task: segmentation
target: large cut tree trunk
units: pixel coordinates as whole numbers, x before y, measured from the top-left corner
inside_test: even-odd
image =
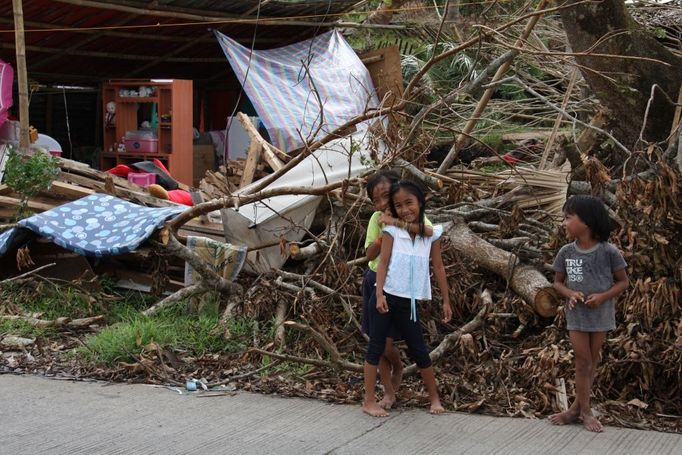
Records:
[[[456,220],[453,226],[446,231],[446,236],[457,251],[480,266],[499,275],[508,281],[511,288],[539,314],[545,317],[552,317],[556,314],[559,303],[557,296],[551,284],[540,271],[528,265],[522,265],[516,255],[496,247],[478,236],[462,221]]]
[[[630,17],[623,0],[607,0],[577,4],[582,0],[565,0],[566,4],[577,3],[572,7],[561,10],[562,21],[573,52],[589,52],[593,54],[606,54],[654,59],[665,63],[629,58],[619,58],[591,55],[576,57],[583,75],[600,101],[610,109],[610,125],[615,137],[631,149],[635,145],[644,121],[646,106],[654,84],[658,85],[671,100],[676,100],[682,81],[682,59],[673,54],[643,29]],[[674,113],[674,107],[661,92],[656,91],[650,108],[643,137],[647,141],[660,141],[665,139],[669,133]]]

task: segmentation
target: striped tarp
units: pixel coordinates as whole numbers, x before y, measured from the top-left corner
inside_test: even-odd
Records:
[[[290,151],[302,146],[304,141],[320,138],[370,107],[377,107],[378,100],[368,71],[356,54],[340,33],[334,30],[311,39],[291,45],[274,49],[252,51],[219,32],[215,32],[219,42],[246,94],[253,104],[274,145],[283,150]]]

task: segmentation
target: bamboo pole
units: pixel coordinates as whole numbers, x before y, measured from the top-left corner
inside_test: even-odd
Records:
[[[210,23],[256,24],[256,17],[243,18],[214,11],[212,16],[208,16],[195,9],[184,8],[185,11],[165,9],[157,5],[156,8],[141,8],[119,2],[115,4],[104,1],[88,0],[54,0],[62,3],[91,8],[95,8],[158,17],[163,17]],[[259,26],[278,25],[285,25],[307,27],[330,27],[380,29],[388,29],[401,30],[408,29],[406,25],[357,23],[351,22],[322,22],[299,20],[291,20],[284,18],[262,17],[258,21]]]
[[[26,61],[26,54],[24,34],[23,11],[22,0],[12,0],[13,4],[13,10],[15,34],[15,47],[17,67],[19,102],[20,124],[20,149],[23,153],[27,153],[29,149],[29,110],[28,87]]]
[[[70,55],[110,59],[111,58],[124,60],[147,61],[153,62],[159,59],[155,56],[151,55],[129,54],[110,52],[83,50],[79,50],[75,48],[68,49],[64,49],[40,46],[26,46],[25,49],[34,52],[38,52],[51,54],[62,53],[65,55]],[[179,63],[224,63],[226,59],[215,57],[202,58],[194,57],[170,57],[165,59],[166,62]],[[9,48],[13,47],[10,43],[2,43],[2,48]]]
[[[547,160],[555,140],[564,117],[562,113],[558,113],[550,136],[546,144],[537,169],[545,169],[547,164]],[[569,82],[561,107],[564,111],[566,109],[575,84],[578,78],[579,72],[578,68],[576,66],[572,71]]]
[[[486,90],[476,106],[474,111],[456,140],[445,159],[436,172],[440,174],[444,174],[454,161],[462,147],[466,144],[467,140],[481,116],[496,89],[496,86],[490,86]],[[530,34],[542,15],[537,13],[530,18],[520,37],[516,40],[515,47],[521,47]],[[511,65],[514,59],[510,59],[501,65],[493,77],[491,84],[493,84],[501,79],[505,74]],[[548,0],[541,0],[536,9],[537,12],[543,10],[548,2]]]

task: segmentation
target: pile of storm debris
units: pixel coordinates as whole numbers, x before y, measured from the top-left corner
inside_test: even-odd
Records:
[[[424,92],[423,77],[432,66],[481,42],[479,36],[436,54],[415,73],[400,96],[349,121],[346,125],[286,156],[254,132],[246,161],[228,163],[203,179],[193,207],[181,207],[167,217],[139,248],[107,260],[51,250],[37,238],[3,256],[17,271],[0,283],[26,300],[67,285],[91,304],[76,319],[43,319],[10,302],[0,304],[2,316],[53,327],[65,334],[62,342],[47,343],[0,333],[5,371],[60,372],[71,376],[183,385],[188,377],[200,378],[206,388],[237,387],[248,390],[358,403],[362,393],[362,370],[366,341],[360,330],[362,275],[368,264],[363,250],[367,224],[374,209],[364,190],[366,178],[378,169],[392,169],[427,190],[427,217],[444,226],[443,254],[454,318],[442,324],[439,314],[441,295],[435,290],[432,303],[420,306],[422,323],[446,409],[537,418],[565,408],[574,391],[573,354],[565,327],[564,303],[552,288],[552,260],[567,238],[561,227],[562,205],[571,194],[591,194],[605,201],[614,228],[611,240],[625,256],[631,286],[616,302],[617,329],[607,335],[594,389],[596,408],[606,424],[677,431],[682,413],[682,315],[680,291],[682,280],[682,208],[680,204],[682,153],[678,105],[667,140],[624,145],[610,131],[606,110],[576,93],[587,85],[562,59],[539,62],[557,80],[541,81],[524,71],[542,52],[522,54],[526,62],[510,77],[503,76],[523,45],[490,56],[487,66],[448,94],[427,103],[415,103]],[[255,326],[237,352],[188,353],[154,342],[139,342],[128,358],[112,366],[85,364],[49,355],[76,347],[83,331],[100,331],[106,324],[102,316],[112,296],[97,283],[98,275],[144,284],[155,300],[139,310],[150,317],[166,308],[190,302],[200,316],[203,302],[219,297],[220,318],[213,331],[226,340],[235,339],[230,321],[246,318]],[[62,159],[60,173],[48,192],[30,198],[27,208],[39,213],[98,191],[150,207],[174,207],[171,203],[155,198],[133,184]],[[242,247],[244,269],[235,279],[187,248],[194,235]],[[492,146],[476,126],[488,106],[496,116],[486,127],[501,122],[499,115],[533,120],[532,131],[508,134]],[[427,398],[403,349],[406,376],[398,397],[401,405],[423,404]],[[496,28],[499,37],[526,43],[537,14]],[[22,201],[10,188],[0,187],[0,211],[5,218]],[[502,84],[512,85],[527,95],[524,101],[509,102],[491,97]],[[391,121],[375,123],[365,134],[354,130],[357,124],[386,116]],[[201,276],[190,284],[181,280],[187,263]],[[66,260],[78,262],[70,276],[47,275],[48,270],[67,271]]]

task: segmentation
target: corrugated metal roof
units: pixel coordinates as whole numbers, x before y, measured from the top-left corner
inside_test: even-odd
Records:
[[[46,83],[55,82],[74,84],[114,78],[157,78],[218,79],[228,71],[228,64],[210,29],[216,29],[246,45],[251,45],[255,35],[255,48],[273,48],[308,38],[329,28],[314,26],[318,22],[333,22],[356,4],[357,0],[339,0],[286,2],[262,0],[257,22],[258,0],[215,1],[207,0],[157,0],[152,2],[136,0],[109,1],[103,0],[30,0],[23,3],[28,72],[30,78]],[[1,2],[0,11],[0,49],[0,59],[14,63],[15,51],[11,2]]]

